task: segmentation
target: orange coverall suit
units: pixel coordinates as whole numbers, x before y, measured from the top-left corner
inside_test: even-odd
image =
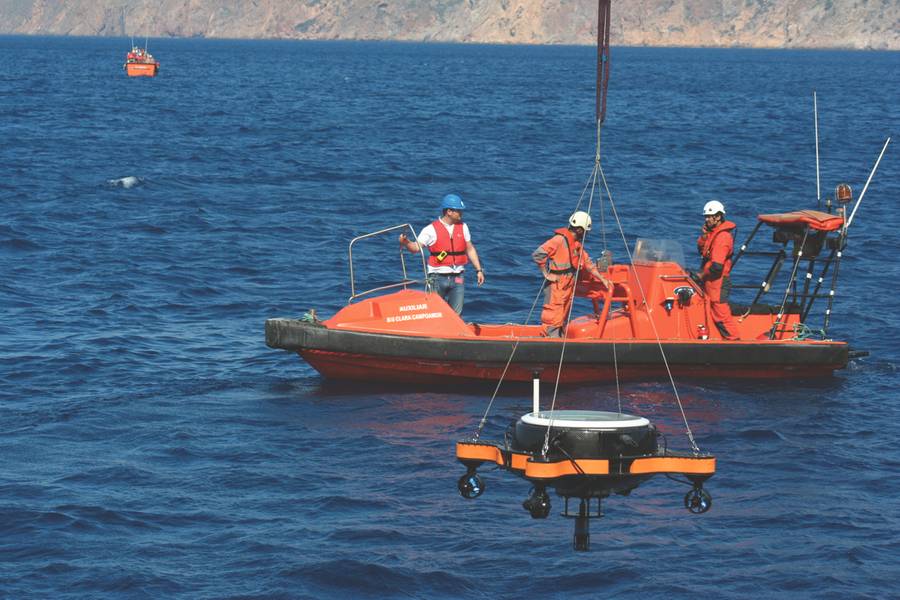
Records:
[[[580,264],[582,269],[589,270],[595,277],[600,278],[600,274],[593,265],[589,256],[568,228],[555,229],[555,235],[542,244],[533,254],[534,261],[544,272],[556,277],[555,281],[548,279],[541,319],[544,334],[550,336],[558,336],[568,316],[569,308],[575,292],[575,276]]]
[[[737,225],[729,221],[723,221],[711,231],[701,234],[697,241],[698,249],[702,259],[700,276],[704,284],[704,290],[710,303],[710,308],[714,323],[724,339],[738,340],[738,326],[733,318],[729,304],[721,298],[723,285],[727,281],[731,270],[734,241],[733,235]]]

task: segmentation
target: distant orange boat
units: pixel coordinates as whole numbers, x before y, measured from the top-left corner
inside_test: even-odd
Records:
[[[145,76],[152,77],[156,76],[159,69],[159,62],[144,48],[133,46],[130,52],[127,53],[126,60],[123,67],[129,77]]]

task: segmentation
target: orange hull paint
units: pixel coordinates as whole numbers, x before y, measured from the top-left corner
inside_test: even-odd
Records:
[[[129,77],[145,76],[150,77],[156,76],[158,71],[159,66],[158,63],[126,63],[125,68],[126,72]]]

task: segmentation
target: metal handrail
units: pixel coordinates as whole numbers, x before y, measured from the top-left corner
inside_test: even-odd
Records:
[[[350,275],[351,295],[348,300],[348,304],[357,298],[374,292],[397,287],[405,287],[419,281],[408,278],[404,255],[405,248],[400,247],[400,259],[403,276],[403,279],[399,282],[371,289],[356,293],[355,288],[355,281],[352,250],[353,246],[357,241],[399,230],[407,229],[411,232],[413,240],[418,244],[418,239],[414,229],[409,223],[405,223],[355,237],[349,243],[348,251]],[[423,275],[423,281],[427,281],[427,272],[425,256],[420,243],[419,246],[419,254],[422,261]]]

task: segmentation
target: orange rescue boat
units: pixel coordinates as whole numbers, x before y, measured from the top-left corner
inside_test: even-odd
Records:
[[[425,283],[407,278],[402,254],[403,281],[356,294],[352,247],[359,240],[399,230],[415,232],[408,223],[355,238],[350,244],[351,296],[348,305],[329,319],[320,321],[312,309],[302,319],[276,318],[265,321],[266,345],[296,353],[327,378],[427,383],[451,376],[457,381],[530,381],[536,371],[541,380],[575,383],[614,381],[617,373],[620,379],[654,379],[668,376],[704,378],[787,378],[828,376],[847,365],[849,358],[865,352],[851,352],[847,343],[827,337],[840,259],[846,244],[845,210],[850,188],[839,187],[845,194],[837,213],[809,210],[759,216],[757,226],[735,256],[735,263],[762,258],[769,267],[764,277],[757,268],[749,283],[731,287],[755,290],[755,297],[746,304],[730,304],[739,328],[739,340],[725,340],[714,325],[705,291],[684,266],[684,259],[677,241],[638,239],[630,264],[609,264],[604,273],[614,286],[611,292],[582,272],[576,294],[591,301],[593,312],[568,320],[564,339],[543,337],[541,325],[466,323]],[[772,227],[776,251],[750,251],[751,243],[762,226]],[[816,320],[811,311],[817,299],[827,304]],[[773,305],[762,301],[771,290],[775,296]],[[772,290],[777,283],[783,291]]]
[[[126,60],[123,67],[129,77],[145,76],[152,77],[157,75],[159,68],[159,62],[144,48],[133,46],[130,52],[127,53]]]

